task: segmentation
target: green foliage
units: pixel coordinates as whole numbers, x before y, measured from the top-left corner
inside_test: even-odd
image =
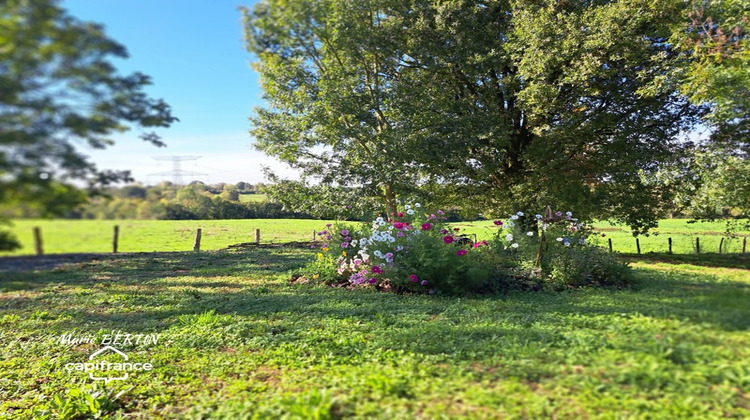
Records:
[[[634,284],[634,275],[627,265],[621,262],[612,254],[598,247],[585,247],[581,248],[559,248],[551,253],[549,264],[550,268],[550,279],[553,287],[600,285],[607,286],[628,286]]]
[[[388,205],[388,213],[394,213],[396,194],[408,197],[411,187],[428,184],[454,185],[473,206],[494,210],[531,209],[549,205],[573,209],[584,217],[613,218],[627,223],[637,232],[647,232],[665,212],[664,205],[672,191],[662,185],[643,183],[641,175],[654,173],[682,147],[675,137],[693,126],[701,112],[670,85],[648,95],[641,94],[664,73],[660,56],[673,54],[669,27],[662,23],[670,4],[631,0],[598,3],[546,1],[443,2],[378,0],[370,3],[346,0],[314,1],[267,1],[245,13],[249,49],[258,56],[257,67],[269,105],[257,110],[253,119],[259,148],[324,181],[383,188],[381,196]]]
[[[4,151],[0,156],[0,202],[39,206],[45,213],[60,214],[80,203],[80,193],[69,182],[74,179],[88,181],[91,186],[129,179],[129,172],[101,171],[75,148],[76,141],[100,149],[112,144],[110,135],[126,130],[130,124],[145,127],[166,127],[176,120],[165,102],[147,97],[143,90],[151,80],[141,73],[119,76],[110,60],[128,57],[125,48],[104,35],[102,26],[79,21],[67,14],[55,0],[8,0],[0,3],[0,84],[2,113],[0,117],[0,146]],[[157,145],[163,145],[154,133],[145,133],[142,139]]]
[[[21,248],[21,244],[13,233],[5,230],[0,230],[0,251],[13,251]]]
[[[48,419],[71,420],[86,418],[121,418],[121,415],[110,416],[121,406],[119,399],[124,392],[124,390],[116,394],[112,389],[108,390],[96,384],[87,388],[75,388],[69,389],[65,394],[53,396],[49,403],[43,404],[48,409],[42,409],[37,411],[35,418],[40,419]]]

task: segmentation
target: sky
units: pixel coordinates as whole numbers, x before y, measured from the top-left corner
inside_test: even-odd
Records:
[[[181,163],[182,170],[203,174],[182,176],[184,181],[198,180],[209,183],[264,182],[261,165],[269,166],[281,176],[296,178],[295,173],[285,165],[252,148],[249,118],[254,107],[263,104],[262,93],[256,72],[249,67],[254,57],[244,48],[242,21],[238,6],[252,6],[256,0],[63,0],[60,5],[78,19],[103,24],[107,35],[127,48],[130,58],[113,61],[123,75],[138,71],[150,76],[154,84],[145,90],[151,97],[164,99],[172,107],[173,115],[180,119],[169,128],[156,130],[166,144],[167,148],[158,148],[137,138],[141,133],[137,128],[113,138],[117,144],[104,150],[81,149],[102,169],[129,169],[136,180],[145,184],[155,184],[174,177],[154,174],[172,171],[171,156],[201,156],[196,160],[187,160]]]

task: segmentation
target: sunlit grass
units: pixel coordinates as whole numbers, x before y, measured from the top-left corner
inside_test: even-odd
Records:
[[[113,257],[42,272],[0,273],[0,327],[2,331],[0,362],[0,417],[25,418],[54,408],[49,401],[77,390],[91,392],[91,379],[64,371],[64,363],[84,361],[97,345],[56,345],[54,338],[72,329],[98,335],[113,331],[161,334],[157,346],[134,346],[124,349],[133,360],[154,362],[156,369],[105,385],[108,390],[125,392],[105,413],[137,418],[241,418],[254,415],[264,418],[278,418],[296,413],[298,417],[436,418],[442,416],[470,418],[572,418],[609,417],[698,418],[750,416],[750,288],[750,270],[700,266],[687,262],[634,262],[640,282],[636,289],[584,289],[565,292],[513,293],[501,296],[450,297],[390,294],[288,283],[289,271],[311,257],[311,251],[262,250],[159,254]]]

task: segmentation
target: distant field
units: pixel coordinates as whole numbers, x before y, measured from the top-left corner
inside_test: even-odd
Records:
[[[112,244],[113,226],[120,225],[119,252],[179,251],[192,250],[196,229],[202,228],[201,250],[221,249],[233,244],[255,241],[255,229],[261,229],[261,242],[272,243],[295,241],[308,241],[312,239],[312,231],[323,227],[328,222],[317,220],[280,219],[245,219],[243,220],[183,220],[179,221],[163,220],[20,220],[14,221],[13,229],[24,247],[20,250],[12,253],[0,253],[0,255],[14,255],[33,254],[33,226],[40,226],[42,233],[45,253],[111,252]]]
[[[191,251],[196,228],[202,228],[202,238],[201,249],[210,250],[221,249],[233,244],[255,241],[255,229],[261,229],[261,242],[310,241],[313,230],[321,228],[328,222],[317,220],[279,219],[246,219],[242,220],[196,220],[174,221],[132,220],[19,220],[14,222],[13,229],[25,247],[13,253],[0,253],[0,255],[20,255],[34,253],[32,228],[37,225],[42,229],[45,253],[111,252],[113,225],[120,225],[120,239],[119,252]],[[673,252],[679,254],[694,253],[695,238],[700,236],[701,252],[717,253],[725,226],[722,222],[688,224],[686,220],[671,219],[662,221],[660,228],[647,237],[640,237],[641,252],[667,252],[667,237],[673,238]],[[612,238],[614,251],[626,253],[636,253],[635,240],[626,227],[600,222],[595,225],[607,236],[598,238],[599,246],[607,246],[607,239]],[[469,234],[476,234],[479,239],[490,237],[497,230],[491,221],[454,224]],[[750,232],[743,230],[738,238],[725,238],[723,252],[738,253],[742,251],[742,236],[750,236]]]
[[[267,201],[267,195],[265,194],[240,194],[239,198],[240,202],[262,202]]]
[[[739,236],[735,238],[724,237],[725,229],[725,222],[709,222],[687,223],[688,219],[666,219],[661,221],[659,228],[653,230],[647,237],[643,236],[639,237],[642,253],[653,252],[668,252],[668,238],[671,237],[673,241],[672,253],[685,254],[695,252],[696,237],[700,238],[701,252],[717,253],[722,236],[725,240],[721,252],[736,253],[741,252],[743,236],[750,236],[750,231],[735,232]],[[608,246],[608,239],[612,239],[613,251],[625,253],[636,253],[636,242],[627,226],[612,224],[605,222],[599,222],[594,225],[596,229],[605,234],[605,237],[598,237],[599,246]],[[478,238],[490,237],[497,229],[490,220],[485,222],[457,223],[457,226],[465,228],[465,233],[476,234]]]

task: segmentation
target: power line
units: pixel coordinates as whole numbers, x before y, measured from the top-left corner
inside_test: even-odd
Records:
[[[170,161],[172,164],[172,171],[166,171],[149,174],[149,176],[172,176],[173,184],[180,185],[184,184],[183,175],[198,176],[208,176],[207,174],[198,172],[183,170],[182,167],[182,162],[196,160],[202,158],[202,156],[162,156],[153,158],[158,161]]]

